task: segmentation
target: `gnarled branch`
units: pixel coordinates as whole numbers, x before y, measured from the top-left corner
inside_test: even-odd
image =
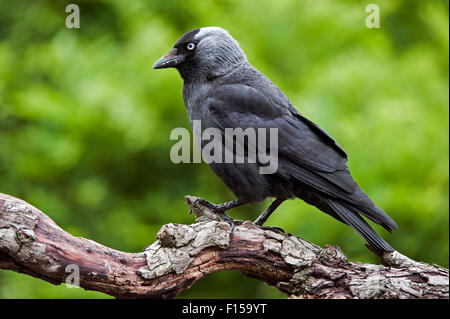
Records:
[[[157,235],[157,240],[140,253],[126,253],[112,249],[85,238],[75,237],[61,229],[45,214],[22,200],[0,193],[0,269],[7,269],[27,274],[55,284],[64,283],[72,271],[74,265],[79,271],[79,284],[82,288],[98,291],[121,298],[171,298],[188,289],[198,280],[208,274],[224,270],[235,270],[276,287],[291,298],[449,298],[449,278],[448,270],[437,265],[430,265],[414,261],[397,252],[385,253],[382,257],[383,265],[378,265],[350,262],[337,246],[320,247],[292,235],[279,233],[263,227],[258,227],[249,221],[238,222],[234,231],[207,208],[195,202],[195,197],[186,196],[185,200],[196,216],[196,223],[190,225],[164,224]]]

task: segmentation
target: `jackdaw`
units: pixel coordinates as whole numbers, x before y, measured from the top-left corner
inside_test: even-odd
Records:
[[[194,120],[201,120],[202,131],[208,128],[215,128],[223,132],[228,128],[278,128],[278,167],[274,174],[261,174],[258,168],[262,166],[261,162],[227,163],[213,162],[208,165],[236,196],[237,200],[217,205],[212,204],[203,199],[199,199],[234,227],[233,220],[224,213],[228,210],[244,204],[260,202],[269,197],[276,198],[267,209],[253,222],[261,226],[278,206],[287,199],[299,198],[355,229],[369,244],[376,252],[393,251],[392,247],[373,230],[360,214],[390,231],[397,228],[396,224],[384,211],[374,204],[353,179],[346,164],[347,154],[326,131],[299,113],[283,92],[264,75],[251,65],[236,40],[224,29],[217,27],[206,27],[192,30],[183,35],[169,52],[156,62],[153,68],[158,69],[173,67],[177,69],[184,81],[183,96],[188,115],[192,126]],[[203,140],[200,147],[204,146]]]

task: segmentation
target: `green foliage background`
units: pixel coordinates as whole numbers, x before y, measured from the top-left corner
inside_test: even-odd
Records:
[[[392,234],[376,227],[392,246],[411,258],[448,267],[449,239],[448,167],[449,163],[449,40],[448,1],[383,0],[374,2],[380,6],[381,29],[367,29],[365,6],[374,1],[299,1],[242,1],[238,0],[204,1],[143,1],[75,1],[81,10],[81,29],[67,29],[65,25],[67,1],[34,1],[0,0],[0,191],[26,200],[47,214],[64,229],[76,236],[83,236],[119,250],[137,252],[153,241],[162,223],[192,223],[183,199],[184,194],[196,194],[217,203],[235,198],[205,164],[173,164],[168,157],[173,142],[168,136],[175,127],[189,127],[181,93],[183,83],[176,70],[155,71],[150,67],[183,33],[194,28],[211,25],[226,28],[240,43],[251,63],[273,80],[292,101],[299,111],[331,133],[349,154],[349,166],[354,177],[370,197],[396,220],[400,228]],[[298,200],[284,203],[267,222],[320,245],[338,244],[353,261],[379,263],[378,258],[365,248],[363,240],[353,230]],[[208,276],[179,298],[283,297],[276,289],[233,272],[225,272]],[[53,285],[10,271],[0,271],[0,298],[107,298],[103,294]],[[231,216],[240,219],[254,219],[265,206],[260,206],[232,210]]]

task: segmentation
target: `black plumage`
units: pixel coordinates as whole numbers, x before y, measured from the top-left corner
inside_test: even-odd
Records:
[[[278,128],[278,166],[275,174],[260,174],[259,168],[262,163],[209,163],[210,167],[233,192],[239,200],[220,205],[210,205],[224,216],[226,210],[243,204],[258,202],[270,197],[277,199],[255,222],[262,225],[270,214],[286,199],[298,197],[338,220],[352,227],[377,251],[393,251],[392,247],[377,234],[359,214],[391,231],[397,228],[395,222],[384,212],[370,200],[353,179],[346,164],[347,154],[328,133],[299,113],[282,91],[265,76],[249,64],[238,43],[222,28],[211,27],[192,30],[183,36],[169,53],[155,64],[154,68],[176,67],[184,80],[183,96],[191,123],[195,120],[201,120],[203,130],[211,126],[224,132],[225,128],[255,128]],[[201,141],[203,146],[208,141]]]

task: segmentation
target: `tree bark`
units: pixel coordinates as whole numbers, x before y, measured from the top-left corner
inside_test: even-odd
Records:
[[[291,298],[449,298],[449,274],[446,268],[414,261],[397,252],[385,253],[382,257],[382,265],[349,262],[341,250],[336,246],[320,247],[293,235],[276,232],[268,228],[255,226],[251,221],[237,222],[234,231],[207,208],[198,204],[193,196],[186,196],[185,200],[196,216],[196,222],[190,225],[170,224],[163,225],[157,235],[156,241],[139,253],[127,253],[112,249],[85,238],[75,237],[64,231],[42,212],[22,200],[0,193],[0,269],[6,269],[30,275],[57,285],[79,279],[79,285],[86,289],[98,291],[120,298],[173,298],[206,275],[222,270],[234,270],[272,285]]]

